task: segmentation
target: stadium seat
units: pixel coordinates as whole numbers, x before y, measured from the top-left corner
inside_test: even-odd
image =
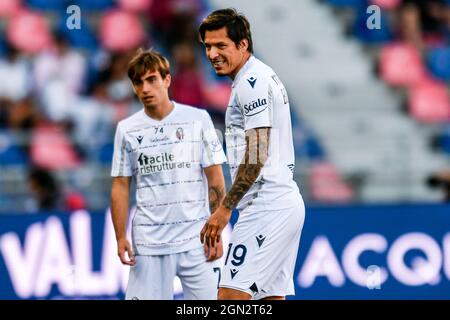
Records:
[[[388,10],[396,9],[401,4],[402,0],[370,0],[370,4],[376,5],[380,7],[381,9]]]
[[[432,49],[429,55],[427,60],[427,64],[428,68],[433,75],[438,78],[445,81],[450,81],[450,46],[446,47],[443,47]]]
[[[40,10],[44,10],[61,11],[61,12],[65,11],[67,6],[69,5],[67,0],[26,0],[26,5],[31,8]]]
[[[0,39],[0,57],[3,57],[7,52],[7,46],[4,40],[2,39]]]
[[[448,122],[450,119],[450,98],[445,84],[430,80],[428,80],[414,87],[409,94],[409,110],[412,117],[421,122],[428,123],[437,123]]]
[[[80,164],[80,160],[64,132],[54,125],[47,125],[45,126],[41,126],[35,129],[31,141],[31,147],[30,151],[31,159],[34,164],[50,170],[71,169],[77,168]]]
[[[27,165],[28,161],[27,155],[23,151],[17,144],[16,140],[12,134],[5,132],[0,132],[0,165]]]
[[[120,10],[113,10],[108,12],[102,17],[100,27],[100,39],[103,46],[107,49],[116,52],[122,52],[133,48],[141,44],[144,39],[145,34],[138,17],[132,13]]]
[[[324,158],[325,157],[325,153],[323,149],[316,138],[311,134],[309,134],[305,142],[305,146],[307,155],[310,159],[315,160],[320,160]]]
[[[69,42],[72,47],[81,49],[85,49],[91,51],[93,51],[97,49],[99,45],[98,41],[95,35],[92,31],[89,25],[82,19],[81,22],[80,29],[68,29],[66,25],[66,18],[64,17],[59,21],[58,29],[64,36]]]
[[[6,32],[8,41],[15,47],[25,53],[35,54],[51,46],[52,40],[47,20],[41,13],[29,11],[22,11],[11,18],[11,20],[8,24]]]
[[[208,85],[204,88],[204,94],[208,107],[218,111],[225,112],[228,105],[229,99],[231,92],[231,87],[224,83],[220,82]]]
[[[12,15],[18,12],[18,11],[21,7],[21,0],[3,0],[1,1],[0,2],[0,17],[7,17]]]
[[[149,9],[152,4],[153,0],[117,0],[117,2],[122,9],[135,12],[145,12]]]
[[[85,9],[86,10],[92,10],[101,11],[114,7],[114,1],[112,0],[94,0],[96,1],[90,0],[77,0],[76,3],[81,9],[81,10]]]
[[[358,13],[353,26],[353,32],[356,37],[361,41],[368,44],[379,44],[384,43],[389,41],[393,38],[391,30],[388,22],[385,15],[381,14],[380,29],[369,29],[367,26],[367,22],[370,14],[366,13],[366,7],[361,8]]]
[[[387,84],[395,86],[404,86],[408,87],[418,83],[425,77],[425,70],[419,53],[416,48],[410,45],[402,43],[396,43],[385,46],[380,53],[380,76]]]
[[[327,162],[316,162],[311,165],[310,176],[311,196],[313,200],[323,202],[341,202],[339,203],[349,202],[353,199],[354,195],[352,188],[343,181],[335,165]]]
[[[447,125],[442,131],[438,137],[438,142],[439,146],[442,150],[448,154],[450,154],[450,125]]]
[[[333,6],[338,7],[350,7],[357,8],[362,7],[366,4],[366,0],[327,0],[328,3]]]
[[[101,146],[100,147],[98,151],[98,157],[97,161],[99,161],[102,163],[106,164],[110,164],[112,160],[113,154],[114,146],[112,143],[108,143]]]

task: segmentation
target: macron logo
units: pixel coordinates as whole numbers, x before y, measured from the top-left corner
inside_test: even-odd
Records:
[[[256,78],[252,77],[251,77],[248,79],[247,80],[251,86],[253,89],[257,80]]]

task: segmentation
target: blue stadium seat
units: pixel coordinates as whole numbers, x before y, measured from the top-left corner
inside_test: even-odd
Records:
[[[29,162],[27,156],[22,150],[22,149],[15,144],[15,140],[13,136],[7,133],[2,132],[0,135],[0,165],[25,165]]]
[[[85,9],[90,10],[99,10],[97,11],[105,10],[114,6],[114,1],[112,0],[79,0],[75,2],[81,9],[81,10]]]
[[[363,6],[367,3],[367,0],[327,0],[328,3],[336,7],[348,7],[359,8]]]
[[[66,12],[65,11],[68,5],[68,1],[66,0],[26,0],[26,5],[32,8],[42,10],[62,11]]]
[[[3,39],[3,35],[0,39],[0,57],[2,57],[6,54],[7,50],[7,47],[5,41]]]
[[[112,143],[108,143],[103,145],[99,148],[98,155],[98,161],[100,161],[102,163],[111,163],[113,154],[114,146]]]
[[[393,35],[388,22],[385,15],[381,14],[380,25],[380,29],[369,29],[367,26],[367,22],[370,14],[366,13],[366,8],[363,8],[358,14],[353,27],[353,32],[356,37],[361,41],[368,44],[375,44],[384,43],[389,41],[393,39]]]
[[[58,25],[58,31],[62,33],[62,34],[74,48],[85,49],[91,51],[95,50],[100,46],[94,33],[88,24],[82,19],[80,25],[80,29],[68,29],[66,25],[66,18],[62,17]]]
[[[307,139],[305,144],[306,150],[306,152],[308,156],[311,160],[321,160],[325,159],[325,153],[322,147],[319,143],[319,142],[314,136],[310,135]]]
[[[436,77],[445,81],[450,81],[450,46],[446,47],[443,47],[432,49],[427,59],[427,64],[428,68],[432,74]]]
[[[291,117],[293,132],[294,135],[300,136],[297,138],[299,142],[294,146],[296,155],[298,157],[306,157],[312,160],[321,160],[325,158],[326,154],[314,132],[306,125],[295,111],[297,109],[291,101]],[[294,136],[294,140],[296,139]]]
[[[443,129],[443,130],[439,136],[438,139],[438,143],[441,149],[446,153],[450,154],[450,125]]]

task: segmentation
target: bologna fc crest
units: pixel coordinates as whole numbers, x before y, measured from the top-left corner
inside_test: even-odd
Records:
[[[182,141],[184,138],[184,134],[183,127],[182,129],[181,127],[177,129],[176,132],[176,136],[178,139],[178,140]]]

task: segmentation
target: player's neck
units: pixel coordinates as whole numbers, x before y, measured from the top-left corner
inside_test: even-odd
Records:
[[[249,52],[247,50],[243,56],[242,60],[239,65],[232,74],[229,75],[230,79],[233,81],[234,81],[239,72],[244,66],[250,58],[253,55]]]
[[[174,104],[168,99],[162,104],[153,106],[144,106],[144,110],[147,115],[151,118],[155,120],[160,121],[170,114],[174,108]]]

